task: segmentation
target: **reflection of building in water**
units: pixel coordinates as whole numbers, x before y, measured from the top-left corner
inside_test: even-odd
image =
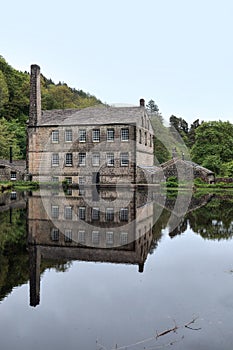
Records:
[[[153,202],[147,202],[147,195],[143,192],[136,192],[132,190],[116,191],[102,190],[98,193],[96,189],[86,188],[84,196],[80,196],[78,190],[73,190],[65,196],[63,192],[44,192],[41,197],[36,191],[28,199],[28,237],[30,256],[30,298],[32,306],[36,306],[39,302],[40,276],[40,264],[41,258],[59,260],[74,260],[115,263],[134,264],[139,265],[139,272],[143,272],[144,264],[148,254],[152,241],[153,211]]]

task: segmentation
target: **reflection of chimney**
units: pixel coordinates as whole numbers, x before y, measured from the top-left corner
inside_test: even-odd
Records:
[[[40,301],[40,274],[41,256],[40,249],[36,246],[30,246],[29,249],[29,259],[30,269],[29,267],[30,273],[30,306],[36,307],[35,306],[39,305]]]
[[[13,149],[11,145],[10,147],[10,163],[12,163],[13,157]]]
[[[140,100],[140,107],[145,107],[145,101],[142,97]]]
[[[137,266],[139,266],[138,272],[141,273],[143,273],[144,269],[144,263],[141,263]]]
[[[31,65],[30,87],[30,100],[29,121],[29,125],[31,126],[35,126],[41,123],[41,98],[40,77],[40,67],[37,65]]]

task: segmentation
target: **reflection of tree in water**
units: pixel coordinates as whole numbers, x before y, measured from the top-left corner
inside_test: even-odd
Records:
[[[11,293],[12,289],[28,282],[29,278],[29,259],[27,247],[26,217],[26,209],[13,209],[11,212],[9,211],[0,212],[0,300],[2,300]],[[55,267],[56,271],[64,271],[70,266],[65,262],[60,262]],[[43,261],[41,268],[41,272],[45,271],[46,268],[55,266],[54,262],[47,261]]]
[[[149,253],[152,254],[157,247],[162,237],[162,230],[166,228],[168,220],[169,220],[171,214],[168,210],[164,208],[161,213],[161,214],[158,219],[155,223],[152,229],[153,239],[151,243],[150,249]],[[156,218],[156,213],[161,211],[161,206],[156,203],[154,203],[154,215]]]
[[[195,233],[201,235],[205,239],[219,240],[224,239],[229,239],[233,237],[233,197],[221,196],[215,196],[204,206],[195,210],[189,212],[181,221],[178,227],[171,232],[169,234],[171,238],[186,231],[188,224]]]
[[[28,256],[26,248],[26,216],[25,210],[18,209],[20,210],[7,211],[1,212],[0,215],[1,229],[0,234],[0,300],[10,293],[13,287],[20,285],[24,283],[28,280]]]
[[[188,214],[187,218],[189,222],[190,227],[194,232],[199,234],[205,239],[219,240],[224,239],[229,239],[233,237],[233,197],[223,197],[215,196],[206,206],[196,210]]]

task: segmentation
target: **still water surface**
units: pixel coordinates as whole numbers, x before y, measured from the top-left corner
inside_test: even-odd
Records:
[[[143,256],[139,256],[133,251],[137,245],[128,244],[127,248],[97,246],[83,247],[76,243],[51,240],[51,224],[41,208],[39,195],[34,193],[29,196],[22,193],[11,199],[9,194],[1,198],[0,225],[0,299],[0,326],[1,349],[6,350],[18,349],[22,350],[61,349],[73,350],[84,349],[104,350],[115,349],[185,349],[232,350],[233,346],[233,253],[233,198],[229,195],[223,197],[217,196],[193,200],[192,208],[180,222],[179,226],[171,231],[168,224],[171,213],[172,198],[164,207],[150,232],[140,237],[145,242],[141,251],[142,241],[138,247]],[[144,204],[137,200],[136,211]],[[152,202],[153,211],[155,213],[157,204]],[[141,221],[133,228],[141,227]],[[57,203],[63,201],[57,196]],[[74,213],[78,210],[74,203]],[[48,227],[48,238],[45,234]],[[143,260],[144,266],[139,267]],[[66,227],[70,228],[66,220]]]

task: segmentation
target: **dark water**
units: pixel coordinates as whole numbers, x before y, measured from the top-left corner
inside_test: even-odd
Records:
[[[83,198],[76,192],[63,194],[58,191],[44,192],[41,198],[39,193],[4,194],[0,199],[0,329],[1,349],[65,349],[69,350],[86,349],[161,349],[165,348],[184,349],[233,350],[233,239],[233,197],[229,195],[221,196],[204,195],[192,198],[186,208],[186,215],[177,218],[176,196],[166,198],[156,193],[125,191],[121,192],[112,190],[101,193],[85,193]],[[86,207],[85,220],[79,220],[79,207]],[[114,208],[114,219],[110,216],[106,219],[106,208]],[[121,208],[127,208],[129,212],[120,215]],[[180,207],[186,201],[183,197]],[[120,201],[114,206],[117,197]]]

